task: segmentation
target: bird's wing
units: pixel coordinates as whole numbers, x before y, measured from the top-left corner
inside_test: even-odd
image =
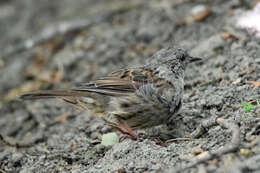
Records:
[[[65,90],[54,90],[36,91],[22,94],[20,97],[22,99],[28,99],[51,98],[67,96],[70,97],[76,96],[74,97],[90,97],[90,95],[100,94],[110,96],[127,96],[135,93],[138,89],[138,93],[145,96],[144,94],[153,95],[151,90],[146,89],[148,85],[152,85],[154,92],[158,90],[158,93],[164,95],[162,91],[168,88],[173,88],[172,84],[157,76],[156,71],[144,67],[142,68],[138,68],[124,69],[117,71],[113,72],[105,77],[98,79],[88,83],[83,83],[79,84],[76,88]]]
[[[105,77],[99,79],[88,83],[83,83],[79,84],[79,87],[74,89],[74,90],[78,91],[82,91],[95,92],[101,94],[107,95],[116,96],[128,95],[135,92],[139,87],[144,85],[148,83],[152,83],[153,80],[155,75],[153,71],[149,69],[145,68],[133,68],[131,69],[124,69],[117,71],[113,72]]]

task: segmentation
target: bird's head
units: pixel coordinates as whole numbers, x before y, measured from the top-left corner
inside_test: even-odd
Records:
[[[154,54],[152,59],[150,63],[153,63],[159,65],[166,65],[170,68],[173,69],[176,67],[180,67],[184,69],[185,69],[188,64],[194,62],[201,60],[202,60],[201,58],[197,57],[193,57],[189,55],[186,51],[180,48],[169,48],[167,49],[162,49],[155,54]]]

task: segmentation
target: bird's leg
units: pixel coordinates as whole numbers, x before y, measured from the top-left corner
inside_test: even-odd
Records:
[[[138,139],[138,136],[135,132],[122,122],[118,120],[117,123],[118,125],[122,127],[122,128],[126,130],[126,131],[123,130],[119,127],[115,125],[109,124],[105,124],[107,125],[118,131],[123,134],[125,138],[130,138],[134,140]]]
[[[122,129],[114,125],[110,124],[107,124],[105,125],[109,126],[118,131],[124,135],[129,135],[128,132],[123,131]]]
[[[119,125],[126,130],[131,137],[136,140],[137,138],[138,140],[138,136],[136,132],[135,132],[131,129],[125,124],[119,120],[117,121],[118,125]]]

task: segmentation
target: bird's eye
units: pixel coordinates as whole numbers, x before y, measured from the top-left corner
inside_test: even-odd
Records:
[[[180,60],[183,61],[185,60],[185,55],[183,54],[181,55],[180,56]]]

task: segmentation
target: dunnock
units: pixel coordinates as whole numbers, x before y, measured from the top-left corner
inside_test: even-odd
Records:
[[[182,103],[184,88],[184,72],[187,65],[192,62],[201,60],[201,58],[189,56],[186,51],[182,49],[169,48],[160,50],[151,57],[146,65],[138,67],[122,69],[111,73],[111,74],[88,83],[82,83],[78,88],[63,90],[54,90],[38,91],[26,93],[20,96],[21,99],[26,99],[59,98],[74,105],[82,107],[91,111],[96,115],[104,120],[112,127],[125,134],[131,135],[133,138],[137,138],[137,134],[132,130],[150,127],[166,123],[168,119],[177,114],[181,107]]]

